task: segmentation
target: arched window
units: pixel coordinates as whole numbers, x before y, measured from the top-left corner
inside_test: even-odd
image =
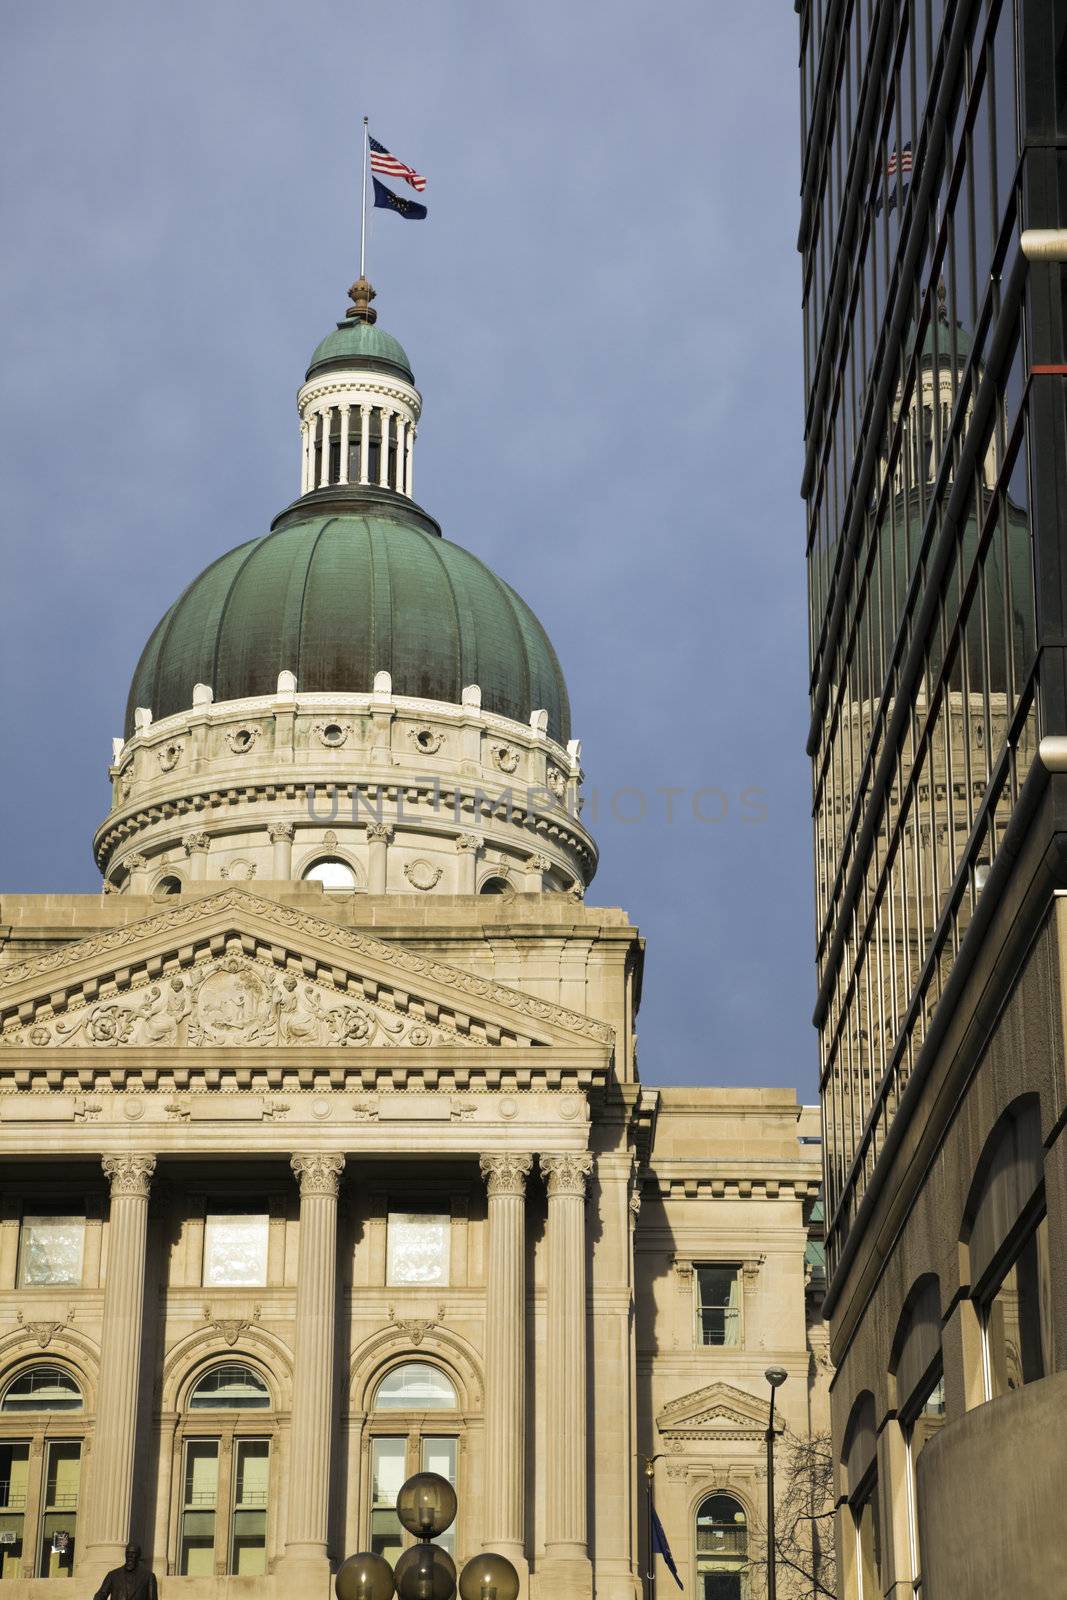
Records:
[[[225,1364],[213,1368],[198,1381],[190,1395],[189,1410],[269,1409],[271,1405],[270,1393],[263,1379],[251,1368],[238,1364]]]
[[[508,881],[500,876],[491,876],[484,881],[479,891],[480,895],[504,895],[510,887]]]
[[[303,880],[322,883],[325,892],[353,892],[357,886],[357,879],[353,868],[345,861],[338,857],[324,857],[317,860],[304,870]]]
[[[369,1513],[371,1548],[392,1561],[410,1540],[401,1527],[395,1511],[396,1496],[405,1479],[418,1471],[438,1472],[455,1486],[461,1428],[458,1397],[452,1381],[437,1367],[425,1362],[408,1362],[390,1371],[376,1387],[371,1407],[371,1461]],[[454,1556],[456,1532],[455,1524],[436,1541]]]
[[[83,1396],[75,1377],[61,1367],[41,1364],[22,1371],[5,1387],[0,1405],[0,1422],[6,1424],[0,1432],[0,1529],[5,1537],[0,1545],[0,1578],[72,1576],[77,1525],[80,1475],[81,1437],[70,1437],[83,1431],[81,1422],[58,1424],[53,1414],[82,1412]],[[64,1437],[52,1437],[62,1427]]]
[[[716,1492],[703,1500],[697,1511],[695,1541],[699,1600],[747,1600],[748,1546],[747,1518],[743,1507],[733,1496]]]
[[[83,1403],[81,1391],[73,1377],[63,1369],[52,1366],[35,1366],[19,1374],[7,1387],[0,1408],[4,1412],[48,1412],[81,1410]]]
[[[224,1362],[209,1368],[191,1388],[177,1445],[175,1469],[180,1484],[176,1535],[173,1549],[179,1575],[213,1577],[220,1573],[248,1577],[260,1576],[267,1571],[270,1459],[274,1429],[272,1417],[244,1417],[247,1412],[270,1412],[274,1404],[265,1380],[251,1367],[239,1362]]]
[[[176,875],[170,874],[162,877],[157,883],[153,891],[154,897],[158,899],[179,895],[182,891],[181,879]]]
[[[426,1363],[406,1363],[393,1370],[379,1384],[374,1401],[374,1410],[454,1410],[457,1406],[456,1392],[450,1380],[437,1368]]]

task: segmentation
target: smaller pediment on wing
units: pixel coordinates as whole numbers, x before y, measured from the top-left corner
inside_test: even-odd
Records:
[[[35,961],[0,970],[0,1045],[41,1048],[72,1046],[163,1048],[258,1046],[310,1048],[473,1045],[534,1046],[583,1045],[609,1049],[614,1035],[606,1024],[381,939],[282,903],[230,889],[70,944]]]
[[[657,1429],[664,1439],[704,1439],[718,1437],[744,1438],[761,1436],[767,1431],[768,1401],[724,1382],[716,1383],[682,1396],[666,1405],[657,1416]],[[776,1418],[776,1429],[782,1426],[780,1419]]]

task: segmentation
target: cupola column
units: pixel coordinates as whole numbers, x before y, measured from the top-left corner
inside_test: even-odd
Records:
[[[395,480],[393,486],[398,493],[405,493],[404,486],[406,479],[405,459],[407,423],[405,418],[398,414],[395,419],[397,434]]]
[[[369,443],[371,407],[365,404],[360,406],[361,429],[359,463],[359,482],[366,485],[369,481]]]
[[[319,487],[326,487],[329,483],[330,448],[330,435],[332,412],[332,408],[326,407],[321,414],[322,442],[319,483]]]
[[[416,430],[415,424],[412,423],[407,433],[405,458],[404,479],[404,492],[408,498],[413,498],[413,447]]]
[[[305,417],[301,429],[302,448],[301,463],[301,494],[305,494],[309,491],[311,471],[309,462],[310,450],[311,424]]]
[[[389,488],[389,450],[391,413],[383,407],[381,411],[381,432],[380,455],[379,486],[383,488]]]
[[[341,408],[340,447],[340,466],[338,482],[343,485],[348,483],[348,470],[350,419],[351,407],[346,403]]]

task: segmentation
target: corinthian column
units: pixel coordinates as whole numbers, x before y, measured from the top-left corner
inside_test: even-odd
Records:
[[[301,1563],[326,1561],[333,1384],[336,1263],[337,1195],[344,1157],[339,1154],[293,1155],[290,1164],[300,1183],[298,1283],[296,1297],[295,1364],[293,1395],[286,1560]]]
[[[96,1426],[85,1533],[85,1567],[92,1573],[119,1564],[131,1532],[131,1512],[140,1374],[148,1198],[151,1178],[156,1165],[154,1155],[127,1155],[103,1156],[102,1165],[110,1184],[107,1273],[104,1294]]]
[[[521,1571],[525,1565],[524,1532],[525,1472],[525,1188],[533,1156],[519,1153],[482,1154],[479,1167],[487,1182],[489,1235],[486,1302],[485,1487],[483,1546],[507,1556]]]
[[[585,1210],[586,1185],[594,1164],[589,1153],[541,1154],[539,1164],[546,1181],[548,1197],[547,1388],[547,1450],[546,1561],[559,1566],[551,1587],[560,1596],[587,1594],[590,1589],[587,1543],[587,1469],[586,1272]]]

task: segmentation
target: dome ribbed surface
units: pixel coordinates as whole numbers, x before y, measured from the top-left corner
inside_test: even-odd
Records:
[[[535,709],[547,710],[550,736],[564,744],[570,737],[569,697],[556,654],[540,623],[522,599],[475,556],[402,516],[375,508],[365,511],[300,516],[222,556],[197,577],[165,615],[149,639],[134,674],[127,707],[126,736],[133,734],[135,707],[150,707],[155,721],[191,707],[195,683],[211,685],[216,702],[274,693],[280,671],[293,671],[301,692],[371,692],[376,672],[389,671],[395,694],[459,704],[464,686],[480,684],[483,708],[525,723]]]
[[[356,364],[369,361],[391,367],[410,382],[414,381],[408,356],[399,341],[379,327],[354,318],[342,322],[320,342],[313,353],[307,372],[308,379],[319,368],[328,363],[337,362]]]

